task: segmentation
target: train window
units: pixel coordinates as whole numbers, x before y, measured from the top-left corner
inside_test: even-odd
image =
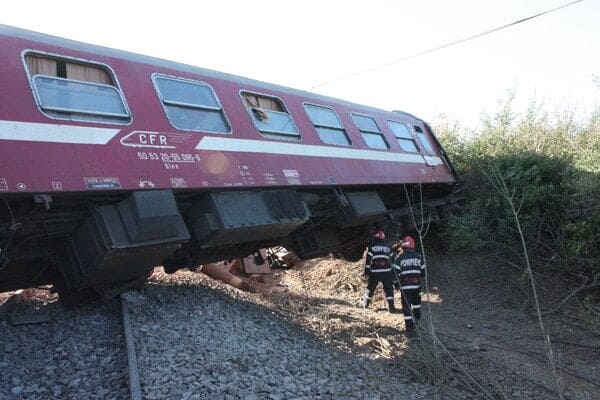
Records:
[[[348,137],[344,128],[334,110],[329,108],[307,104],[305,104],[304,107],[319,136],[323,142],[329,144],[349,146],[351,142]]]
[[[270,138],[292,140],[300,140],[300,134],[290,115],[286,110],[282,102],[278,98],[245,92],[241,92],[241,96],[256,128],[263,136]]]
[[[173,127],[180,130],[220,133],[230,133],[231,129],[223,110],[213,90],[205,83],[160,75],[154,75],[153,80],[167,117]]]
[[[419,150],[416,145],[410,130],[411,129],[409,125],[395,121],[388,121],[388,125],[394,134],[400,146],[404,151],[409,152],[417,153]]]
[[[416,126],[414,126],[414,128],[417,133],[419,140],[422,144],[427,153],[431,155],[435,154],[435,153],[430,141],[420,127]]]
[[[361,132],[361,134],[367,145],[372,148],[381,149],[389,149],[389,146],[377,124],[375,120],[371,117],[352,113],[352,117],[356,125]]]
[[[38,105],[48,116],[59,119],[119,123],[127,123],[132,119],[126,106],[121,92],[116,85],[108,69],[100,65],[80,62],[76,60],[35,54],[26,54],[25,61]]]

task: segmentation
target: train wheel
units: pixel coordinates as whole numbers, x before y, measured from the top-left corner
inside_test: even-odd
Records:
[[[70,308],[86,305],[101,300],[102,296],[97,292],[91,288],[76,289],[67,287],[64,283],[59,283],[54,285],[52,290],[58,293],[60,303],[64,306]]]
[[[129,280],[123,281],[114,282],[109,284],[99,285],[94,287],[94,290],[99,293],[105,298],[110,298],[115,297],[119,295],[124,292],[132,290],[142,290],[146,283],[153,270],[153,267],[148,270],[143,272],[137,277]]]
[[[362,246],[357,246],[349,248],[346,248],[339,251],[339,255],[346,260],[351,262],[355,262],[360,261],[363,257],[366,247],[361,245]]]

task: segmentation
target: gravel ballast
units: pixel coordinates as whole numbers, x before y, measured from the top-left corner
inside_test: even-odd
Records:
[[[122,323],[118,300],[73,309],[65,309],[54,299],[49,302],[30,299],[14,308],[13,314],[37,312],[48,313],[50,322],[40,324],[20,325],[12,326],[5,318],[0,323],[0,399],[29,399],[33,400],[60,399],[128,399],[128,385]]]
[[[140,293],[134,292],[126,294],[126,300],[130,308],[144,399],[246,399],[423,399],[432,397],[431,389],[426,386],[408,383],[403,370],[384,360],[374,360],[343,352],[331,347],[267,309],[206,287],[182,284],[171,286],[150,284]]]

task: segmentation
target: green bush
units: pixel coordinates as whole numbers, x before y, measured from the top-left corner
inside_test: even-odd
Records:
[[[461,214],[448,217],[444,230],[450,249],[486,250],[507,255],[514,254],[515,262],[521,257],[519,239],[512,214],[505,201],[486,177],[493,169],[500,174],[513,194],[513,199],[532,258],[537,267],[560,264],[573,271],[600,271],[600,112],[593,113],[583,122],[575,123],[571,113],[551,117],[534,103],[522,116],[514,112],[511,107],[513,96],[509,97],[495,114],[483,118],[481,130],[464,133],[458,123],[437,124],[436,132],[458,171],[466,198],[466,204]]]

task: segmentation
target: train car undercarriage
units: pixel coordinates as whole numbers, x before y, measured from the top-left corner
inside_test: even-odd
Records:
[[[4,291],[50,284],[63,297],[74,295],[112,296],[129,289],[142,286],[155,266],[162,265],[169,272],[227,259],[244,257],[263,247],[284,246],[304,260],[332,253],[352,261],[361,259],[373,225],[383,225],[394,235],[409,227],[408,216],[410,212],[403,187],[394,186],[375,189],[353,187],[341,189],[301,190],[282,189],[175,193],[171,190],[140,191],[102,195],[72,194],[4,198],[0,204],[0,291]],[[435,219],[438,212],[451,204],[448,192],[441,192],[439,186],[423,187],[428,218]]]

